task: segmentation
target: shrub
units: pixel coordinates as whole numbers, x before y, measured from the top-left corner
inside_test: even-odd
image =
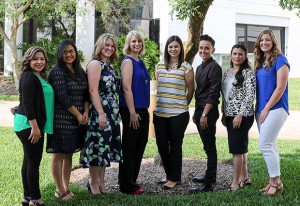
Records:
[[[56,53],[59,43],[67,38],[63,36],[57,36],[59,37],[55,37],[51,40],[50,40],[46,38],[40,38],[35,42],[28,44],[30,43],[22,43],[17,46],[17,49],[22,51],[23,53],[29,48],[33,46],[39,46],[43,48],[44,48],[47,53],[48,57],[48,69],[50,69],[54,67],[56,63]],[[84,62],[84,58],[83,51],[79,50],[78,49],[78,54],[80,62]]]

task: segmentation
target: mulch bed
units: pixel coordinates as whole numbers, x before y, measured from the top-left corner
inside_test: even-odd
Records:
[[[145,191],[145,194],[175,195],[182,194],[189,194],[188,189],[192,187],[196,187],[202,185],[193,182],[192,178],[196,176],[200,176],[204,174],[206,169],[206,160],[185,158],[183,159],[182,178],[182,184],[177,186],[171,190],[163,190],[156,182],[161,180],[165,178],[163,168],[159,165],[154,162],[154,158],[147,158],[143,159],[138,181],[142,183],[142,187]],[[227,163],[223,162],[219,162],[218,165],[217,183],[215,185],[215,191],[228,190],[231,183],[232,177],[232,173],[233,169],[232,164]],[[106,168],[105,180],[106,182],[106,189],[108,193],[119,193],[118,178],[118,163],[112,163],[110,167]],[[71,182],[85,188],[89,177],[88,169],[84,169],[79,167],[73,170],[71,176]]]

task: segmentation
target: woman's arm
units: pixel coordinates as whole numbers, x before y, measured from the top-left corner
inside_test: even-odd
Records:
[[[286,88],[287,82],[288,81],[289,69],[287,65],[285,64],[277,71],[276,76],[277,74],[277,80],[276,85],[277,85],[271,97],[268,102],[265,106],[260,115],[260,123],[262,124],[265,120],[271,108],[279,101],[283,94]]]
[[[190,70],[188,74],[185,76],[185,80],[188,92],[187,90],[187,97],[188,105],[189,105],[193,97],[194,91],[194,74],[193,70]]]
[[[134,104],[134,100],[132,90],[131,88],[132,86],[133,67],[132,63],[130,59],[126,59],[122,62],[121,66],[122,86],[126,103],[130,113],[130,122],[129,126],[131,127],[131,126],[135,129],[137,129],[139,126],[139,122],[140,116],[136,113]]]
[[[80,125],[83,121],[83,115],[79,112],[70,99],[68,95],[68,87],[67,82],[63,73],[63,72],[56,68],[54,68],[50,73],[49,78],[49,82],[53,88],[54,90],[55,95],[57,98],[57,99],[62,106],[72,114],[74,115],[79,123]]]
[[[104,112],[101,102],[100,96],[98,91],[99,87],[99,80],[100,82],[102,68],[99,62],[95,60],[94,60],[90,62],[87,67],[88,77],[89,91],[92,103],[94,107],[98,114],[99,118],[99,125],[101,129],[104,129],[106,127],[107,123],[107,121]]]

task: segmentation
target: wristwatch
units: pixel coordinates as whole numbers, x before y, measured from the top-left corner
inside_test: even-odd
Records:
[[[207,117],[207,114],[203,113],[202,114],[201,116],[203,117]]]

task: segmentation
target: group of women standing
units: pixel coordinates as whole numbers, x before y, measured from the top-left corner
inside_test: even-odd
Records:
[[[105,168],[110,166],[111,161],[119,162],[119,184],[121,193],[138,195],[144,192],[137,180],[144,151],[148,140],[149,120],[148,108],[150,103],[150,75],[140,56],[146,49],[141,33],[132,30],[127,35],[123,52],[126,55],[121,64],[121,80],[112,65],[118,58],[117,44],[114,36],[107,33],[100,36],[95,44],[93,54],[85,72],[80,66],[77,48],[71,40],[62,41],[57,49],[56,66],[51,70],[47,82],[46,73],[48,58],[43,48],[35,46],[26,51],[21,64],[20,87],[20,104],[15,114],[14,129],[23,146],[24,154],[22,169],[22,179],[24,191],[23,205],[44,205],[39,188],[39,166],[42,158],[44,133],[47,133],[46,151],[52,154],[51,170],[56,187],[54,195],[60,199],[67,200],[75,197],[69,187],[73,153],[81,151],[80,162],[84,168],[89,168],[90,178],[86,186],[92,195],[105,194]],[[233,154],[234,176],[231,186],[233,191],[251,183],[247,167],[248,133],[254,121],[254,111],[253,102],[256,87],[257,97],[256,115],[260,133],[259,145],[268,167],[270,181],[261,191],[267,195],[275,195],[283,191],[283,185],[280,180],[279,157],[276,141],[279,131],[288,115],[287,84],[289,65],[286,59],[280,52],[275,36],[271,30],[266,30],[260,34],[255,45],[256,68],[254,73],[249,65],[245,46],[241,44],[233,45],[231,52],[231,68],[224,73],[222,84],[223,103],[222,108],[223,115],[222,120],[228,131],[229,151]],[[194,74],[192,66],[184,61],[183,43],[178,36],[171,36],[166,42],[163,61],[156,66],[157,94],[157,103],[154,113],[154,122],[156,141],[166,175],[164,179],[158,182],[165,189],[171,189],[181,183],[182,159],[182,146],[184,134],[189,121],[188,106],[194,94]],[[120,124],[121,118],[123,123],[122,142],[120,132]]]

